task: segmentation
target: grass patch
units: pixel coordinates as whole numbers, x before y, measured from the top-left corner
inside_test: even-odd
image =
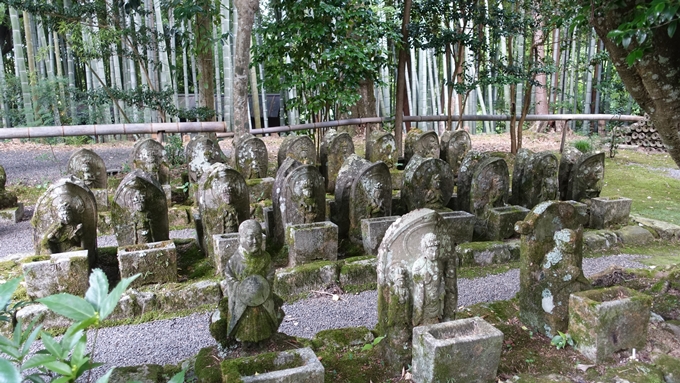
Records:
[[[667,154],[649,154],[623,150],[613,159],[607,158],[605,168],[605,181],[601,196],[623,196],[633,199],[631,213],[680,225],[680,194],[676,192],[680,189],[680,180],[667,176],[664,169],[669,168],[675,169],[676,165]]]
[[[519,268],[519,261],[518,261],[508,263],[483,266],[459,267],[457,270],[457,278],[475,278],[484,277],[490,275],[495,275],[504,273],[512,269]]]

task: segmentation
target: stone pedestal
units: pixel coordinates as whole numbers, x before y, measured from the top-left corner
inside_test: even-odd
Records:
[[[142,274],[129,286],[131,287],[138,287],[147,284],[177,282],[177,254],[174,242],[170,240],[165,241],[134,245],[118,248],[118,259],[121,278],[126,278],[138,273]]]
[[[488,213],[487,234],[486,240],[497,241],[503,240],[517,235],[514,230],[514,226],[517,221],[523,221],[529,212],[529,210],[521,206],[503,206],[505,207],[491,208]]]
[[[315,260],[324,260],[333,261],[337,260],[338,240],[338,227],[333,222],[328,221],[307,224],[291,225],[287,228],[286,242],[289,250],[289,267],[293,267],[299,265],[312,262]]]
[[[595,229],[603,229],[615,225],[624,225],[628,223],[629,216],[632,203],[632,199],[621,197],[597,197],[591,199],[590,212],[590,222],[589,227]]]
[[[381,217],[366,219],[362,219],[361,224],[362,237],[364,250],[366,254],[377,255],[380,244],[387,230],[393,222],[394,223],[400,216],[390,216],[388,217]]]
[[[88,281],[89,277],[88,254],[86,250],[61,253],[52,254],[49,260],[26,263],[22,264],[22,269],[25,276],[25,280],[27,293],[30,298],[35,299],[43,298],[50,295],[61,293],[67,293],[82,297],[86,292],[89,285]]]
[[[11,224],[18,223],[23,218],[24,212],[23,204],[18,202],[17,207],[1,210],[0,211],[0,223],[4,223]]]
[[[98,212],[104,211],[108,211],[109,209],[108,193],[107,189],[90,189],[92,192],[95,198],[96,203]]]
[[[611,358],[614,353],[621,350],[644,347],[647,339],[647,329],[650,317],[651,297],[633,290],[620,286],[608,288],[584,291],[571,294],[569,302],[569,332],[576,343],[576,347],[582,354],[597,364]]]
[[[455,244],[458,244],[472,241],[473,237],[474,225],[477,218],[473,214],[462,211],[455,211],[451,212],[441,212],[439,213],[451,227],[450,231],[452,239]]]
[[[213,261],[215,268],[216,275],[222,276],[226,268],[228,262],[231,257],[236,251],[239,245],[239,233],[230,233],[228,234],[219,234],[213,235],[213,245],[214,249],[213,256]]]
[[[272,191],[275,179],[271,177],[267,177],[265,178],[247,179],[246,182],[248,189],[251,204],[252,203],[265,200],[271,200],[272,196]]]
[[[311,348],[307,347],[288,351],[279,352],[272,356],[274,368],[281,368],[277,370],[259,373],[255,375],[241,375],[241,371],[247,371],[252,370],[251,364],[261,363],[263,357],[269,359],[270,355],[267,354],[251,357],[227,360],[222,363],[223,380],[227,382],[239,380],[244,383],[278,383],[285,382],[308,383],[324,383],[324,368]]]
[[[168,208],[170,208],[172,205],[172,186],[168,184],[163,184],[162,187],[164,194],[165,194]]]
[[[419,383],[442,382],[494,382],[500,358],[503,340],[503,333],[479,317],[475,317],[431,325],[415,327],[413,331],[413,340],[412,381]]]

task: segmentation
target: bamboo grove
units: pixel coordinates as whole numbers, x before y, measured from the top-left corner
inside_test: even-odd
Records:
[[[406,115],[605,113],[639,113],[639,108],[625,90],[597,35],[588,24],[577,22],[553,3],[529,0],[452,2],[437,0],[405,0],[405,4],[387,0],[262,0],[253,28],[250,66],[247,70],[252,115],[280,114],[282,125],[323,121],[349,117],[392,116],[398,108]],[[3,52],[0,68],[0,113],[2,127],[203,120],[234,122],[235,41],[240,16],[229,0],[0,0],[0,42]],[[471,132],[502,132],[523,122],[464,122]],[[399,52],[403,50],[405,97],[399,108],[395,105]],[[265,101],[267,93],[280,95],[279,111],[270,111],[274,104]],[[400,28],[406,19],[407,44],[402,43]],[[575,128],[593,132],[598,127],[584,123]],[[421,123],[420,129],[442,129],[432,123]],[[458,126],[454,116],[451,127]]]

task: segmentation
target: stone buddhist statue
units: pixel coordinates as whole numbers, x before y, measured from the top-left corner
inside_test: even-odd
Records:
[[[10,192],[5,189],[6,181],[6,174],[4,168],[0,164],[0,210],[12,208],[17,206],[17,199],[16,194]]]
[[[150,174],[162,185],[168,184],[169,180],[169,167],[165,158],[165,151],[163,145],[154,139],[148,138],[138,141],[135,145],[132,154],[132,161],[133,169],[140,169]]]
[[[228,299],[228,310],[227,337],[240,342],[256,343],[270,338],[277,332],[285,314],[281,310],[282,300],[273,293],[273,287],[274,269],[272,265],[270,255],[262,249],[262,228],[256,220],[246,220],[239,226],[239,246],[234,255],[230,258],[225,271]]]
[[[105,163],[99,155],[93,151],[88,149],[80,149],[72,154],[68,161],[67,172],[82,180],[89,189],[107,189],[107,175]]]
[[[226,162],[226,158],[219,145],[216,141],[205,135],[195,136],[185,147],[185,156],[188,164],[189,172],[188,170],[189,176],[191,182],[197,182],[205,171],[214,163],[218,162],[222,163]]]
[[[268,169],[268,156],[266,144],[260,138],[250,135],[240,139],[235,145],[235,165],[238,171],[243,175],[245,179],[249,179],[266,178]]]
[[[443,314],[445,294],[445,287],[442,269],[439,263],[439,252],[440,244],[434,233],[427,233],[422,237],[420,248],[422,255],[413,263],[412,270],[412,276],[413,286],[412,290],[413,304],[412,325],[417,326],[438,323],[443,318]]]

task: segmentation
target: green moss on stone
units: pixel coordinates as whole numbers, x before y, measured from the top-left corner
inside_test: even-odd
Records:
[[[229,383],[242,381],[241,377],[288,369],[302,366],[303,362],[302,357],[296,353],[282,363],[277,359],[280,353],[274,352],[269,352],[250,357],[226,360],[222,362],[221,369],[224,380]]]
[[[220,359],[217,353],[217,348],[213,346],[201,349],[196,357],[194,367],[197,380],[197,383],[219,383],[223,382],[222,377],[222,372],[220,366]],[[229,379],[228,382],[232,382]]]

